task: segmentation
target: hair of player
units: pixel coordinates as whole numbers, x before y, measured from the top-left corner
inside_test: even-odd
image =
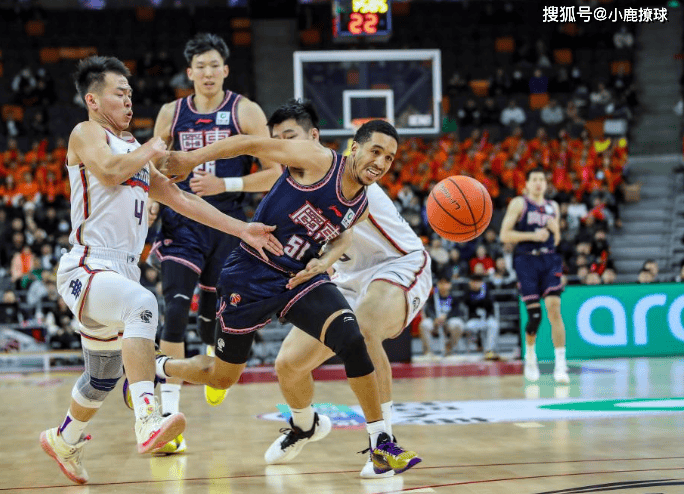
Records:
[[[536,173],[542,173],[546,179],[546,173],[543,167],[538,166],[526,172],[526,180],[529,181],[531,174]]]
[[[397,131],[393,125],[383,120],[375,119],[377,120],[371,120],[363,124],[356,133],[353,140],[361,145],[369,141],[373,133],[376,132],[382,133],[394,139],[398,144],[399,140]]]
[[[219,53],[225,65],[230,53],[228,46],[220,36],[209,33],[199,33],[189,40],[186,44],[184,50],[184,55],[188,67],[190,67],[194,56],[200,55],[212,50],[216,50]]]
[[[316,110],[310,100],[301,100],[293,98],[274,111],[266,123],[271,131],[274,126],[292,118],[307,132],[313,128],[319,129],[319,118]]]
[[[110,72],[127,77],[131,75],[129,70],[122,61],[114,57],[98,56],[92,56],[81,60],[78,64],[77,68],[73,75],[74,82],[79,95],[84,102],[86,94],[92,90],[99,90],[105,79],[106,73]]]

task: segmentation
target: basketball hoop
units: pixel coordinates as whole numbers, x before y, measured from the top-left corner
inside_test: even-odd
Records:
[[[363,125],[368,122],[372,120],[382,120],[387,121],[387,119],[385,118],[373,117],[370,117],[366,118],[360,118],[352,119],[351,122],[354,131],[356,131]]]

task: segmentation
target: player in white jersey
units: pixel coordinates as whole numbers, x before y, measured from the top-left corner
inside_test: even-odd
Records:
[[[397,337],[421,309],[428,298],[432,287],[430,260],[422,242],[399,213],[390,199],[376,183],[366,189],[369,206],[369,219],[353,226],[353,240],[345,245],[331,249],[320,258],[312,260],[305,271],[298,273],[293,280],[295,285],[334,265],[335,273],[332,277],[356,315],[376,372],[386,431],[392,437],[391,422],[391,365],[382,344],[385,339]],[[330,418],[316,414],[311,407],[314,389],[311,372],[334,355],[325,345],[300,331],[290,331],[278,354],[275,366],[282,392],[292,412],[291,427],[272,444],[265,454],[266,463],[286,463],[296,456],[307,442],[320,440],[329,433],[331,426]],[[301,103],[299,114],[273,115],[269,120],[272,136],[281,139],[319,139],[318,116],[309,102]],[[370,455],[361,473],[362,477],[392,476],[392,470],[376,475]],[[421,460],[416,457],[411,460],[411,466]]]
[[[40,438],[42,449],[56,461],[66,476],[76,483],[86,483],[89,477],[81,461],[84,446],[90,439],[84,430],[120,377],[125,366],[131,389],[136,418],[135,429],[139,453],[148,453],[160,447],[184,431],[185,417],[179,413],[162,418],[154,397],[155,354],[154,343],[158,319],[157,297],[139,284],[140,272],[138,261],[148,229],[146,205],[149,199],[157,200],[187,216],[226,233],[238,236],[255,247],[263,254],[263,248],[282,254],[282,249],[270,232],[274,229],[261,224],[248,224],[225,215],[195,195],[184,192],[150,165],[150,160],[167,156],[166,146],[160,138],[155,138],[141,146],[126,130],[132,117],[131,90],[126,77],[130,75],[122,61],[111,57],[91,57],[81,61],[75,74],[76,86],[87,107],[89,120],[76,125],[70,136],[66,163],[71,184],[72,249],[60,259],[57,277],[58,291],[78,319],[86,369],[73,387],[71,404],[62,425],[42,432]]]

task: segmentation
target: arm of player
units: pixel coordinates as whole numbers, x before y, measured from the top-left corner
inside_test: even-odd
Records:
[[[98,123],[87,121],[76,126],[69,139],[69,146],[84,165],[103,185],[110,186],[118,185],[135,174],[151,160],[157,159],[168,154],[166,147],[161,139],[153,138],[132,152],[124,154],[113,154],[107,142],[106,132]]]
[[[499,237],[502,243],[517,243],[526,241],[543,242],[548,239],[549,231],[545,228],[540,228],[533,232],[519,232],[514,229],[515,225],[523,210],[523,197],[515,197],[510,203],[503,218]]]
[[[259,105],[243,97],[238,104],[238,118],[244,134],[271,138],[270,132],[267,125],[267,119],[263,111]],[[252,192],[265,192],[271,189],[282,173],[282,168],[281,163],[273,160],[264,159],[260,159],[261,169],[260,171],[241,177],[242,189],[239,191]]]
[[[547,227],[554,235],[554,246],[558,246],[561,240],[560,221],[559,222],[560,215],[559,204],[555,201],[551,201],[555,211],[555,217],[550,219],[547,223]]]
[[[227,158],[243,155],[249,155],[257,157],[263,160],[270,160],[288,166],[294,166],[298,168],[328,170],[332,161],[332,154],[329,149],[312,140],[287,140],[245,135],[236,135],[215,142],[208,146],[188,152],[172,152],[159,169],[167,176],[185,177],[199,164],[216,159]]]
[[[341,257],[351,244],[353,236],[353,227],[346,230],[333,240],[327,244],[325,251],[319,258],[314,258],[309,261],[305,269],[299,272],[288,281],[287,288],[291,289],[307,281],[317,275],[325,272]]]
[[[149,194],[150,198],[168,206],[187,217],[198,222],[239,238],[257,250],[264,259],[268,260],[263,248],[275,255],[283,255],[283,249],[281,244],[271,233],[277,227],[264,225],[260,223],[247,223],[222,213],[216,208],[197,196],[180,190],[177,186],[152,167],[150,177],[150,187]]]

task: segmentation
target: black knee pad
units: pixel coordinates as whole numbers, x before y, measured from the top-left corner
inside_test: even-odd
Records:
[[[528,321],[525,330],[526,334],[532,336],[536,336],[541,320],[542,315],[540,306],[531,307],[527,306],[528,317]]]
[[[373,372],[374,368],[366,347],[364,339],[360,331],[358,323],[354,314],[350,312],[345,312],[336,317],[328,326],[325,337],[325,345],[332,349],[341,359],[344,364],[346,373],[348,378],[363,377]]]
[[[215,345],[216,318],[217,304],[217,295],[215,291],[211,290],[201,290],[200,295],[198,313],[198,330],[201,340],[206,344],[211,346]]]
[[[165,302],[165,318],[160,337],[162,340],[174,343],[184,342],[190,307],[192,298],[198,277],[197,273],[189,268],[173,261],[162,262],[162,278],[163,294]]]

